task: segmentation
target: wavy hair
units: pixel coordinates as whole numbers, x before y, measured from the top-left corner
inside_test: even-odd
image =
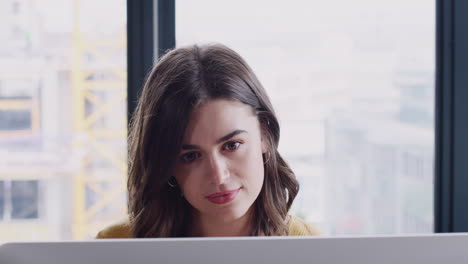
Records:
[[[167,184],[181,147],[184,134],[192,111],[199,105],[207,100],[218,99],[236,100],[250,106],[258,118],[263,139],[267,142],[269,151],[263,155],[265,176],[262,188],[254,204],[254,211],[251,235],[286,235],[288,231],[286,220],[287,214],[299,190],[299,185],[293,172],[277,150],[280,137],[280,128],[271,103],[263,87],[249,66],[236,52],[221,44],[199,46],[195,45],[172,50],[162,57],[147,77],[129,128],[129,150],[128,205],[132,235],[137,238],[164,237],[186,237],[191,223],[190,214],[191,206],[180,194],[180,190],[171,187]]]

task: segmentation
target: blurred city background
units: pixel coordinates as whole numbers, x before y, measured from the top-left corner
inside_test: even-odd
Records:
[[[291,212],[316,225],[327,235],[351,235],[421,233],[433,232],[433,204],[435,3],[422,0],[406,1],[335,0],[323,1],[254,1],[176,0],[176,46],[200,43],[220,42],[234,49],[247,60],[268,92],[279,117],[282,129],[280,151],[295,172],[301,184],[301,190]],[[126,217],[126,39],[126,1],[56,0],[0,0],[0,137],[0,241],[68,239],[85,239],[94,237],[97,231]]]

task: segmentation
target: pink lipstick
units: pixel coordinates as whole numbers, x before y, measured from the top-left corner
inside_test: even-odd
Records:
[[[204,198],[206,198],[211,202],[217,204],[224,204],[230,202],[234,200],[238,194],[241,188],[238,188],[238,189],[220,192],[214,193],[209,195]]]

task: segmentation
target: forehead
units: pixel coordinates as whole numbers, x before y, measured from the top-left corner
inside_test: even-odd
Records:
[[[251,107],[238,101],[219,99],[206,101],[196,108],[191,115],[185,134],[185,143],[201,144],[208,141],[211,142],[237,129],[246,130],[249,134],[259,130],[258,120]]]

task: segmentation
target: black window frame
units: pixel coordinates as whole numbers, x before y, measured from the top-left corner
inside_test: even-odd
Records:
[[[435,40],[436,44],[435,103],[435,149],[434,172],[434,232],[468,232],[468,196],[468,187],[468,164],[465,160],[468,155],[468,137],[464,137],[468,132],[468,104],[463,102],[468,102],[468,74],[463,74],[463,70],[468,68],[468,48],[468,34],[463,34],[468,26],[468,16],[464,15],[468,12],[468,1],[460,0],[436,0],[436,25]],[[175,47],[175,0],[127,0],[128,81],[128,95],[127,99],[129,120],[135,108],[138,96],[146,77],[155,61],[154,56],[156,50],[158,58],[168,50]]]
[[[127,0],[127,66],[128,70],[127,77],[127,120],[130,121],[136,106],[139,94],[143,86],[144,81],[155,61],[155,51],[157,51],[157,58],[161,57],[164,53],[175,47],[175,0]]]
[[[434,213],[435,233],[458,232],[468,232],[468,194],[465,190],[468,186],[468,162],[464,160],[468,157],[468,138],[463,136],[468,134],[468,104],[464,103],[468,100],[468,75],[463,74],[463,70],[468,68],[468,35],[465,30],[468,26],[468,18],[466,14],[468,10],[468,2],[461,0],[437,0],[436,11],[436,102],[435,113],[436,117],[435,130],[436,134],[435,147]]]

